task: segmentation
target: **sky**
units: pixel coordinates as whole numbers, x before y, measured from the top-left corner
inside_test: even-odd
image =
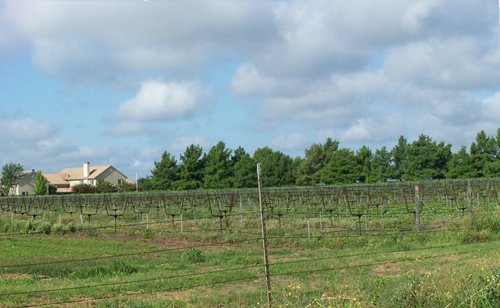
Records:
[[[341,146],[355,150],[364,144],[374,149],[384,146],[391,148],[403,134],[410,142],[423,133],[436,140],[453,144],[456,151],[460,145],[469,145],[480,130],[494,136],[500,125],[500,46],[499,3],[495,0],[287,0],[233,0],[0,0],[0,166],[10,162],[21,163],[27,169],[56,172],[66,167],[76,167],[87,161],[94,165],[112,164],[131,178],[147,176],[164,151],[179,156],[189,144],[200,144],[206,152],[220,140],[233,150],[240,145],[251,154],[259,147],[267,146],[293,156],[302,155],[312,143],[322,143],[329,137],[339,140]]]

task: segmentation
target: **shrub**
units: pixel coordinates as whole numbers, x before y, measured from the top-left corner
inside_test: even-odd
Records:
[[[50,234],[51,232],[52,226],[49,222],[39,221],[35,221],[37,222],[33,224],[33,231],[36,233]]]
[[[152,239],[154,238],[154,234],[152,230],[150,229],[145,229],[143,233],[144,240],[145,239]]]
[[[69,222],[66,226],[66,230],[72,233],[76,232],[77,228],[74,222]]]
[[[63,225],[59,224],[54,224],[52,227],[52,231],[55,233],[63,234],[65,233],[65,229],[64,231]]]
[[[181,259],[186,262],[193,263],[200,263],[205,262],[206,258],[206,254],[201,250],[197,248],[191,248],[191,249],[182,254]]]
[[[114,261],[107,264],[81,268],[70,275],[75,278],[84,279],[93,278],[97,277],[114,276],[127,275],[135,273],[139,271],[139,268],[126,263],[125,261]]]
[[[94,186],[87,184],[79,184],[75,186],[74,185],[74,189],[75,193],[83,194],[88,193],[94,193],[96,192],[96,188]]]
[[[118,188],[112,184],[108,182],[104,181],[99,181],[96,186],[95,189],[96,192],[101,193],[108,193],[117,192],[118,190]]]

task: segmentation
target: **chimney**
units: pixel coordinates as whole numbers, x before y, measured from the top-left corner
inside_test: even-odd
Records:
[[[90,163],[88,161],[83,163],[83,176],[84,178],[88,178],[89,174],[89,167]]]

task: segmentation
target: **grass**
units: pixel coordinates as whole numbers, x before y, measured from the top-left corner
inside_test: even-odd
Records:
[[[221,233],[217,220],[186,220],[182,222],[159,224],[119,227],[116,233],[112,227],[84,230],[66,228],[65,233],[54,229],[54,225],[59,225],[59,219],[52,219],[48,233],[46,224],[30,222],[26,219],[16,219],[13,224],[10,216],[0,217],[0,229],[7,233],[0,237],[0,306],[53,305],[66,302],[73,306],[126,307],[261,307],[267,304],[262,262],[262,248],[257,220],[251,217],[235,217],[225,223]],[[360,235],[355,219],[349,217],[330,219],[285,217],[280,228],[276,220],[269,220],[270,269],[275,307],[427,307],[431,306],[476,307],[500,307],[500,213],[483,213],[479,211],[472,216],[452,215],[427,215],[423,221],[423,231],[419,233],[412,231],[413,218],[409,215],[400,217],[364,217]],[[60,225],[79,224],[65,215]],[[15,230],[23,235],[8,235]],[[42,232],[35,232],[42,225]]]

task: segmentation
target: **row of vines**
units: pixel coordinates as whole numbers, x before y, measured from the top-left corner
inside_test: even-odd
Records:
[[[441,217],[448,215],[462,215],[476,211],[487,214],[495,212],[500,202],[500,180],[496,179],[487,180],[414,183],[399,183],[380,185],[325,186],[305,188],[296,188],[264,189],[262,200],[267,218],[272,222],[271,227],[279,228],[303,222],[310,233],[312,227],[323,231],[336,228],[336,222],[351,221],[353,229],[358,232],[372,230],[377,227],[376,221],[391,219],[397,222],[413,220],[418,213],[425,224],[425,217]],[[246,228],[258,228],[259,202],[257,189],[233,190],[120,194],[41,196],[4,197],[0,199],[0,210],[13,219],[40,220],[60,223],[61,217],[72,218],[83,227],[110,225],[115,228],[129,224],[143,224],[148,228],[152,225],[165,225],[172,229],[207,228],[217,227],[220,232],[233,227]]]

